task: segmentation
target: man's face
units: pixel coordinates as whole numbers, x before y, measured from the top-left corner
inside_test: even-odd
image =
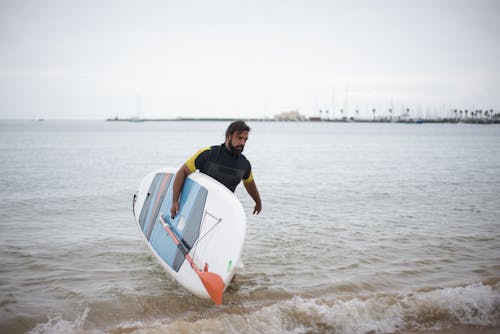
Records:
[[[243,131],[241,132],[237,132],[233,133],[230,137],[228,137],[226,141],[230,149],[231,150],[236,153],[236,152],[240,153],[243,152],[244,148],[249,136],[249,132],[247,131]]]

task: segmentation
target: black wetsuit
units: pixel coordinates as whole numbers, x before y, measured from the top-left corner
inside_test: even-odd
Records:
[[[242,179],[245,183],[249,183],[253,181],[253,178],[250,163],[242,153],[234,153],[228,150],[224,144],[203,148],[190,158],[186,163],[186,164],[192,173],[197,169],[201,172],[210,176],[226,186],[230,190],[233,192]]]

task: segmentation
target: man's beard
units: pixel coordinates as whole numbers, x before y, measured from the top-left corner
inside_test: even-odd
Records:
[[[233,146],[232,141],[233,140],[229,140],[229,147],[231,152],[235,154],[237,154],[242,153],[244,149],[244,145],[237,146]]]

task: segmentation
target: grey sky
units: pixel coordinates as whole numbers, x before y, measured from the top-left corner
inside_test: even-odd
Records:
[[[347,100],[348,113],[359,107],[363,114],[372,108],[387,109],[392,101],[397,111],[402,106],[429,108],[451,107],[500,109],[500,1],[315,1],[188,1],[135,1],[127,0],[105,1],[46,1],[0,0],[0,118],[31,118],[102,119],[115,116],[128,117],[136,113],[139,95],[143,117],[239,117],[268,116],[294,109],[311,116],[319,109],[344,108]]]

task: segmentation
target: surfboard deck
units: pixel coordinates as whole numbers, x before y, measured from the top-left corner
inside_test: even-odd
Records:
[[[224,282],[224,291],[228,287],[238,267],[246,234],[246,217],[243,207],[235,195],[223,185],[214,179],[204,174],[196,172],[189,175],[186,179],[182,189],[179,204],[179,212],[173,220],[170,215],[173,187],[176,170],[169,168],[154,170],[143,178],[134,197],[133,210],[136,223],[141,235],[158,262],[178,283],[195,295],[202,298],[210,298],[199,277],[187,261],[172,238],[166,231],[159,220],[161,215],[187,249],[195,264],[201,270],[208,271],[218,274]]]

